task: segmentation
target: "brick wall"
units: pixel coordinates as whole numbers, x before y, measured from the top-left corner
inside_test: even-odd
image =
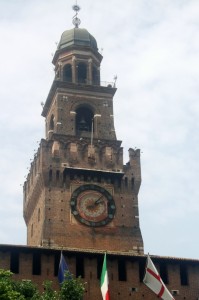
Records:
[[[17,279],[30,279],[37,283],[42,291],[42,283],[45,279],[53,281],[54,288],[59,289],[57,277],[58,267],[60,254],[60,250],[22,246],[18,246],[0,245],[0,268],[9,269],[17,273],[13,276]],[[144,299],[151,300],[155,299],[155,295],[142,283],[146,259],[146,256],[134,256],[116,253],[108,254],[107,255],[107,265],[109,277],[111,299],[117,300],[131,299],[135,299],[139,300]],[[171,258],[166,258],[154,256],[152,259],[156,267],[161,274],[162,278],[167,277],[167,286],[169,290],[179,291],[179,295],[173,296],[178,299],[196,300],[199,296],[199,261],[185,259]],[[101,300],[101,295],[99,277],[100,277],[103,258],[103,254],[91,252],[70,250],[64,250],[63,253],[71,273],[75,275],[82,275],[82,281],[87,282],[84,300]],[[162,264],[165,267],[161,268]]]

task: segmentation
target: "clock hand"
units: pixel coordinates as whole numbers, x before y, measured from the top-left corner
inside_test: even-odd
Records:
[[[102,202],[104,201],[100,200],[105,196],[102,195],[101,197],[97,199],[94,203],[87,206],[88,210],[90,208],[93,208]]]
[[[105,196],[103,195],[93,203],[96,205],[97,205],[102,202],[104,201],[100,200]]]

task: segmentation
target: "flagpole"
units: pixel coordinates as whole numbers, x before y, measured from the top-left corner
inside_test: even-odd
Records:
[[[144,277],[145,277],[147,270],[147,266],[149,254],[149,252],[148,252],[145,263],[145,272]],[[144,281],[144,278],[143,279]]]
[[[109,285],[108,275],[107,266],[106,253],[105,251],[103,263],[101,276],[100,281],[102,296],[103,300],[110,300]]]

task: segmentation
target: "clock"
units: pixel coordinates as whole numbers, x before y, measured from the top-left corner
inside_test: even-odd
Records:
[[[79,187],[73,191],[70,202],[71,207],[71,211],[75,218],[80,222],[85,225],[95,227],[103,226],[107,224],[113,220],[115,214],[116,208],[114,200],[111,194],[107,190],[100,186],[92,184],[87,184]]]

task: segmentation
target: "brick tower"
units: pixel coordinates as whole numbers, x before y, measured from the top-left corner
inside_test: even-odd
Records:
[[[131,251],[135,253],[143,253],[143,243],[139,225],[138,202],[138,194],[141,181],[140,162],[140,150],[129,149],[129,162],[123,166],[123,150],[121,146],[121,141],[117,140],[114,127],[113,108],[113,97],[116,91],[115,85],[111,83],[101,84],[100,79],[100,65],[103,57],[98,51],[96,39],[86,30],[78,27],[79,18],[75,17],[75,28],[63,32],[56,52],[53,59],[53,63],[55,67],[55,77],[43,109],[42,115],[46,121],[46,139],[42,139],[37,153],[31,165],[31,169],[24,186],[24,216],[27,227],[27,243],[32,246],[63,247],[83,249],[94,249],[114,251]]]

